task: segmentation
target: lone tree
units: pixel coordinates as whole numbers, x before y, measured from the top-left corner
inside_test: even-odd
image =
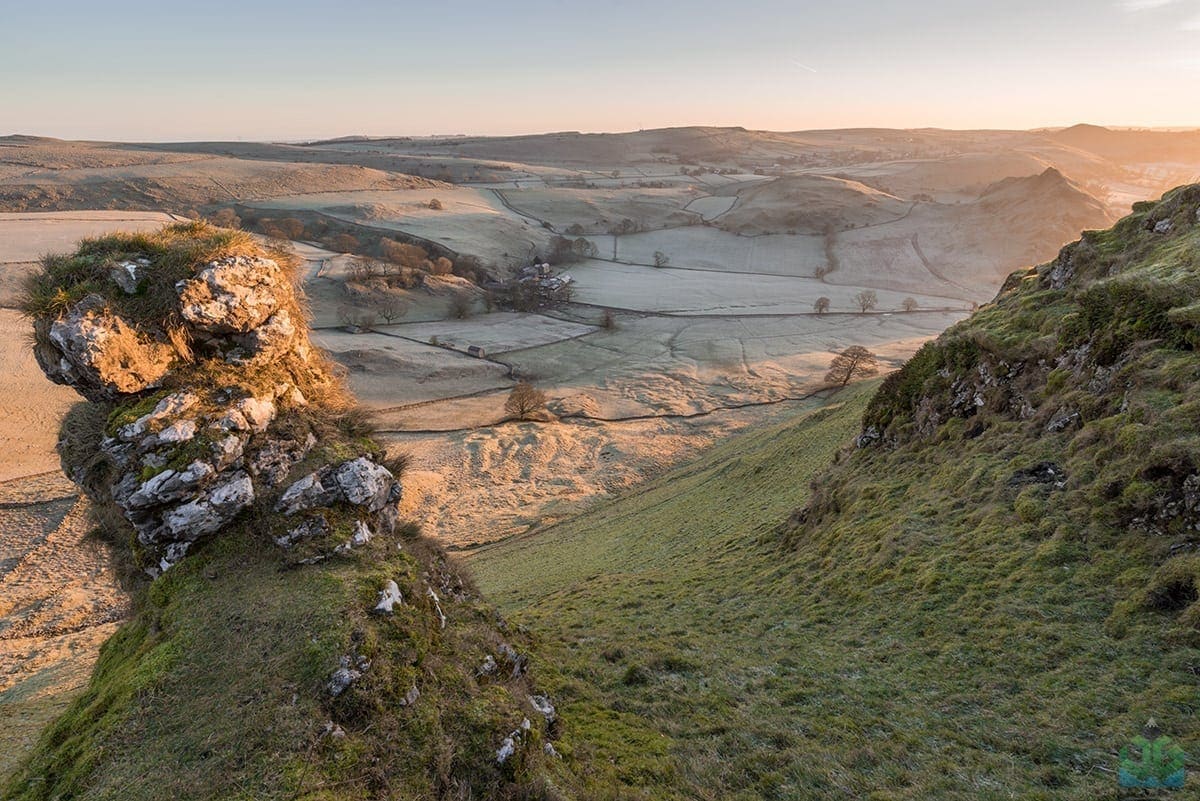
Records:
[[[879,370],[876,356],[863,347],[855,345],[848,348],[833,359],[825,379],[828,384],[843,387],[855,379],[869,377],[877,374]]]
[[[408,311],[408,305],[405,301],[390,293],[378,295],[372,303],[372,310],[390,324],[406,315]]]
[[[655,251],[653,255],[654,266],[660,268],[667,266],[670,261],[670,257],[662,251]]]
[[[866,312],[876,307],[878,300],[876,293],[872,290],[862,290],[855,296],[855,300],[858,304],[862,312]]]
[[[823,296],[817,298],[813,305],[814,311],[818,314],[823,314],[829,310],[831,303],[830,298]]]
[[[455,319],[466,319],[473,315],[475,303],[474,299],[468,291],[464,290],[457,290],[450,296],[450,300],[448,308],[449,314]]]
[[[535,412],[545,407],[547,400],[546,394],[526,381],[520,381],[511,391],[505,403],[504,408],[507,413],[519,419],[526,419]]]
[[[902,302],[902,307],[905,312],[913,312],[917,310],[919,306],[918,302],[913,297],[906,297]]]

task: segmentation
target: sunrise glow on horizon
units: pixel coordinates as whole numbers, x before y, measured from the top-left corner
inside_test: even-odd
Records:
[[[615,131],[683,125],[735,125],[771,131],[845,127],[1035,128],[1080,123],[1149,127],[1200,126],[1193,99],[1200,79],[1200,3],[1195,0],[1158,0],[974,3],[934,0],[918,3],[850,1],[840,4],[759,0],[743,3],[616,2],[587,5],[538,0],[499,4],[471,1],[448,5],[349,2],[336,7],[304,0],[288,4],[216,2],[197,7],[123,0],[103,5],[73,1],[8,7],[0,36],[0,132],[112,140],[301,139],[350,135],[510,134],[568,130]]]

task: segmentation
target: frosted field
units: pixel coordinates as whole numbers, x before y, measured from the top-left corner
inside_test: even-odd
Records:
[[[695,199],[687,206],[686,210],[695,212],[701,215],[704,220],[711,220],[730,210],[738,200],[735,194],[728,196],[708,196]]]
[[[914,293],[923,292],[943,297],[969,301],[979,294],[977,289],[973,292],[932,272],[915,248],[913,236],[916,232],[909,226],[899,224],[839,233],[835,252],[839,260],[839,268],[824,278],[828,283],[855,286],[872,286],[897,292]],[[944,249],[930,241],[922,242],[918,234],[917,244],[933,266],[933,259],[944,261]]]
[[[621,264],[592,260],[574,266],[569,273],[575,280],[575,301],[630,310],[679,314],[759,315],[768,314],[811,314],[814,301],[821,296],[830,297],[832,312],[858,312],[859,308],[853,299],[861,287],[827,284],[817,279],[700,271]],[[878,312],[900,310],[903,299],[911,296],[925,309],[966,308],[966,302],[912,292],[902,292],[878,289]]]
[[[744,237],[706,226],[690,227],[625,235],[617,238],[616,260],[642,264],[652,264],[656,250],[665,253],[674,267],[783,276],[812,276],[826,263],[823,237],[780,234],[755,237]],[[602,258],[611,258],[613,251],[613,236],[589,237],[596,243]]]
[[[0,264],[37,261],[44,254],[72,250],[79,239],[96,236],[116,230],[135,231],[153,230],[176,219],[169,214],[153,212],[98,211],[73,211],[48,213],[0,213]]]
[[[423,341],[437,336],[439,345],[465,351],[469,345],[483,346],[488,356],[505,352],[532,348],[593,333],[597,330],[596,326],[577,323],[536,314],[499,312],[474,317],[469,319],[395,325],[387,328],[388,332]]]
[[[493,192],[487,189],[440,187],[407,190],[338,192],[293,195],[249,205],[286,215],[288,209],[320,212],[339,220],[403,232],[443,244],[452,250],[503,263],[523,263],[532,249],[543,247],[552,235],[538,224],[507,209]],[[435,198],[444,206],[441,210],[431,210],[427,204]]]
[[[377,409],[384,409],[497,389],[507,389],[512,385],[503,366],[454,351],[382,333],[351,334],[340,331],[320,331],[312,333],[314,343],[327,350],[332,358],[346,368],[348,382],[362,405]]]
[[[687,225],[696,222],[697,216],[684,210],[684,206],[695,200],[700,190],[693,185],[659,189],[640,188],[586,189],[534,189],[503,192],[506,200],[523,214],[548,222],[561,232],[575,223],[581,225],[586,232],[605,232],[624,218],[634,219],[647,228]]]

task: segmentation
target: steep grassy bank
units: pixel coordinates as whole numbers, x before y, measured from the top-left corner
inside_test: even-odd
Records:
[[[1151,716],[1188,751],[1200,742],[1197,526],[1200,520],[1198,303],[1200,299],[1200,186],[1146,204],[1108,232],[1089,233],[1052,263],[1011,278],[996,302],[926,347],[869,400],[863,393],[779,429],[733,441],[686,469],[536,537],[488,549],[471,563],[482,588],[515,619],[557,634],[567,674],[599,687],[614,707],[643,717],[672,735],[683,791],[700,798],[1004,798],[1089,799],[1116,795],[1118,752]]]
[[[781,426],[732,439],[708,452],[700,461],[655,480],[623,498],[597,506],[580,517],[539,534],[483,550],[468,565],[482,588],[506,612],[541,635],[541,651],[559,667],[554,694],[569,710],[573,694],[596,691],[617,712],[641,717],[668,735],[677,771],[652,788],[656,797],[759,798],[788,794],[832,766],[804,763],[825,750],[809,738],[835,731],[851,710],[839,710],[841,693],[830,691],[849,654],[838,643],[820,641],[828,626],[808,618],[807,581],[781,552],[772,531],[807,494],[808,481],[828,466],[832,454],[855,433],[872,385],[849,389],[828,406]],[[586,716],[574,715],[567,729],[580,739],[591,739]],[[821,721],[804,712],[806,704],[825,711]]]

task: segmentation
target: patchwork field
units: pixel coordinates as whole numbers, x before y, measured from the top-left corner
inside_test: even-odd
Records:
[[[899,311],[906,297],[913,297],[923,309],[969,311],[969,304],[957,298],[927,294],[914,289],[911,293],[879,287],[887,281],[869,281],[869,277],[862,277],[861,283],[850,285],[829,284],[814,278],[712,271],[698,271],[672,267],[664,268],[595,261],[571,267],[570,274],[577,284],[577,298],[580,302],[623,309],[678,314],[758,315],[765,314],[813,314],[814,302],[821,297],[831,298],[831,310],[843,312],[861,311],[853,297],[864,289],[875,286],[879,310]]]
[[[601,256],[628,263],[654,265],[656,252],[668,256],[673,267],[787,276],[811,276],[827,264],[822,238],[811,236],[769,235],[754,237],[743,237],[710,227],[693,226],[659,231],[650,231],[617,237],[607,236],[593,237]]]

